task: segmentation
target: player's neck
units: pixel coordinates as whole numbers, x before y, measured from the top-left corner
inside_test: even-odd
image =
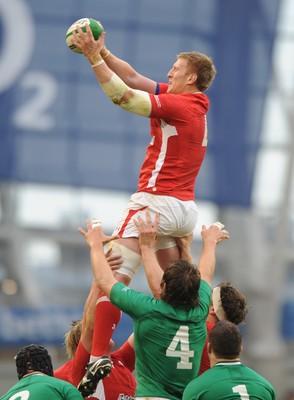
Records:
[[[47,375],[40,371],[32,371],[30,372],[29,372],[22,377],[26,377],[32,375]]]
[[[240,362],[240,357],[236,357],[238,358],[229,359],[225,358],[215,358],[211,360],[211,367],[212,367],[217,364],[222,363],[227,363]]]
[[[185,93],[192,93],[190,94],[196,93],[200,93],[200,91],[197,87],[193,86],[188,86],[184,92]]]

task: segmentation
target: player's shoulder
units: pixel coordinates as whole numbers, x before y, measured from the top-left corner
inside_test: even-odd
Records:
[[[155,95],[166,93],[167,93],[168,88],[168,84],[166,83],[157,83],[157,85]]]
[[[243,364],[241,364],[241,368],[243,369],[244,377],[246,373],[246,377],[251,381],[259,382],[265,386],[267,386],[272,387],[271,383],[264,377],[258,373],[258,372],[251,368]]]
[[[186,387],[183,399],[188,398],[189,398],[189,396],[185,396],[189,393],[197,393],[201,391],[203,389],[208,389],[211,385],[216,383],[217,379],[214,372],[213,373],[212,369],[208,369],[202,374],[190,381]]]

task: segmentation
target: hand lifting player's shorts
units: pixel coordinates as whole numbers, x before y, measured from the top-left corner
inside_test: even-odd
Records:
[[[124,238],[139,236],[138,231],[133,221],[139,216],[145,219],[145,214],[148,210],[153,220],[155,213],[160,213],[160,219],[158,229],[158,235],[159,239],[156,245],[156,251],[162,249],[168,248],[176,246],[176,242],[174,237],[182,237],[187,236],[193,232],[197,222],[199,213],[198,208],[194,201],[183,201],[171,196],[165,196],[155,195],[144,192],[137,192],[132,195],[122,218],[115,229],[112,235],[118,235]]]
[[[158,235],[155,250],[156,251],[177,246],[175,237],[182,237],[190,235],[193,231],[197,222],[199,213],[198,208],[194,201],[182,201],[174,197],[155,195],[144,192],[137,192],[131,196],[128,206],[125,210],[122,218],[115,229],[112,235],[118,235],[123,238],[138,237],[138,231],[133,221],[140,216],[144,219],[146,211],[150,212],[151,219],[153,220],[156,213],[160,214],[158,230]],[[141,259],[140,255],[130,250],[125,247],[112,242],[113,252],[119,252],[124,260],[129,262],[124,262],[124,266],[119,272],[127,275],[132,278],[138,270],[141,264]]]

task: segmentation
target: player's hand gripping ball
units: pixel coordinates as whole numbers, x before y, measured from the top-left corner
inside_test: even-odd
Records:
[[[69,28],[66,33],[66,43],[69,48],[76,53],[82,54],[80,53],[82,53],[80,49],[73,44],[72,40],[73,36],[72,33],[74,30],[77,32],[76,26],[79,25],[83,31],[84,32],[86,32],[86,25],[90,25],[91,30],[96,41],[98,39],[102,32],[104,32],[103,25],[102,27],[101,23],[94,19],[90,18],[83,18],[74,22]]]

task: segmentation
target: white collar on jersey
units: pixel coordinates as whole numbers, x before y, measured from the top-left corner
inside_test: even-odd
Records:
[[[225,362],[224,361],[220,362],[215,363],[214,367],[215,366],[224,365],[228,366],[226,365],[240,365],[241,363],[240,361],[236,361],[230,362],[232,361]]]

